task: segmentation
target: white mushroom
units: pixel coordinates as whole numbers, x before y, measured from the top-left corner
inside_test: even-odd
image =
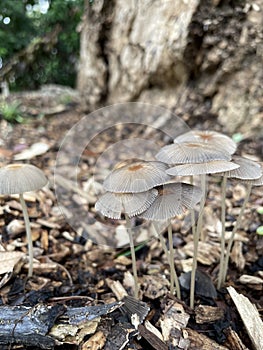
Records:
[[[28,164],[21,164],[17,163],[15,164],[11,164],[4,167],[0,168],[0,194],[5,195],[18,194],[20,201],[25,222],[26,232],[28,244],[29,264],[28,277],[31,277],[33,272],[33,245],[32,241],[30,223],[26,205],[23,195],[24,192],[39,190],[46,185],[48,181],[43,172],[38,168],[32,165]]]

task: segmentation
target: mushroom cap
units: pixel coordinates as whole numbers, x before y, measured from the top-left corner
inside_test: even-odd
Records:
[[[235,169],[239,167],[239,165],[232,162],[222,160],[220,161],[214,161],[202,163],[185,164],[177,165],[167,170],[167,174],[174,176],[189,176],[207,174],[211,174],[218,173],[224,171],[229,171]]]
[[[106,191],[118,193],[134,193],[143,192],[162,184],[170,180],[170,176],[165,172],[169,166],[161,162],[155,161],[133,160],[135,159],[123,162],[117,165],[109,175],[105,178],[103,185]]]
[[[209,130],[193,130],[178,136],[178,137],[175,138],[174,142],[202,142],[207,143],[213,146],[219,147],[224,150],[231,154],[235,153],[237,146],[237,144],[229,137],[228,136],[218,132]]]
[[[234,155],[233,160],[234,162],[239,165],[239,168],[221,173],[219,173],[220,175],[227,176],[227,177],[242,180],[254,180],[259,179],[262,175],[262,169],[259,163],[258,163],[254,161],[243,157],[235,156]]]
[[[252,184],[252,186],[263,186],[263,163],[260,164],[261,168],[262,174],[258,179],[252,180],[242,180],[242,182],[244,182],[248,184]]]
[[[135,216],[143,212],[151,206],[158,194],[158,192],[155,188],[150,190],[145,192],[135,193],[117,193],[107,192],[101,196],[98,200],[95,205],[96,210],[101,212],[103,215],[112,219],[121,219],[121,213],[126,213],[130,217]]]
[[[10,164],[1,168],[0,169],[0,194],[4,195],[19,194],[26,192],[38,190],[42,188],[46,185],[48,181],[44,174],[40,169],[33,165],[18,163]]]
[[[222,160],[231,161],[231,155],[227,152],[219,148],[203,142],[184,142],[182,143],[176,143],[165,146],[157,153],[156,158],[160,161],[170,164],[200,163],[208,162],[218,160]]]
[[[166,220],[182,214],[184,213],[186,209],[190,209],[194,207],[200,200],[202,196],[202,192],[200,188],[189,184],[181,183],[170,183],[164,185],[160,187],[157,197],[150,207],[144,212],[139,217],[149,220],[153,220],[157,221]]]

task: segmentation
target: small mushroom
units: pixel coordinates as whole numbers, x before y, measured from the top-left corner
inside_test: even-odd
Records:
[[[160,151],[157,153],[156,158],[158,160],[165,163],[170,164],[203,163],[217,160],[223,160],[230,161],[231,157],[230,153],[222,149],[203,142],[185,142],[181,143],[175,143],[162,147]]]
[[[225,172],[219,174],[223,176],[223,180],[222,193],[225,198],[225,191],[227,178],[229,178],[242,182],[248,183],[246,195],[241,208],[233,230],[229,241],[227,246],[227,250],[225,256],[220,258],[220,265],[218,281],[218,288],[220,288],[225,281],[227,272],[230,253],[234,239],[235,234],[240,226],[243,214],[251,193],[252,186],[261,186],[263,173],[262,168],[258,163],[246,158],[242,157],[234,156],[233,159],[234,162],[239,165],[239,168]],[[222,212],[225,208],[222,207]],[[223,231],[224,229],[224,221],[223,224]],[[224,199],[223,197],[222,202],[223,204]]]
[[[190,142],[194,141],[199,142],[203,142],[211,145],[217,147],[221,148],[231,154],[235,153],[237,146],[237,145],[231,138],[224,134],[215,131],[209,130],[192,130],[188,132],[178,136],[174,141],[178,143],[179,142]]]
[[[107,193],[97,200],[96,208],[106,216],[119,218],[122,211],[124,213],[126,221],[126,225],[129,237],[132,261],[133,274],[135,283],[135,297],[138,298],[138,292],[139,292],[134,243],[132,234],[130,217],[139,214],[148,208],[156,197],[157,193],[153,188],[166,182],[171,178],[165,171],[169,167],[165,164],[157,161],[146,161],[139,159],[131,159],[117,164],[104,181],[103,186]]]
[[[165,247],[164,250],[168,256],[170,267],[171,274],[170,279],[171,291],[172,295],[174,291],[174,284],[175,284],[177,296],[180,300],[181,293],[180,292],[180,287],[174,264],[174,255],[172,233],[172,229],[171,220],[172,218],[185,212],[186,209],[191,209],[200,201],[202,194],[201,189],[195,186],[189,184],[179,183],[168,183],[159,187],[158,192],[158,196],[150,207],[144,212],[139,216],[145,219],[154,221],[160,221],[169,220],[168,229],[169,255],[167,253]],[[162,237],[160,234],[160,239],[163,247]]]
[[[101,212],[105,216],[114,219],[121,219],[121,214],[126,213],[130,217],[138,215],[147,210],[154,201],[158,194],[158,192],[156,189],[152,189],[144,192],[136,193],[117,193],[107,192],[101,196],[98,200],[95,205],[95,209]]]
[[[170,180],[170,176],[164,172],[167,170],[168,166],[162,162],[154,161],[147,161],[136,159],[130,159],[130,160],[117,164],[111,173],[105,178],[103,185],[106,191],[118,193],[132,193],[143,192],[153,188],[154,187],[162,184]]]
[[[191,274],[190,299],[190,306],[193,307],[194,305],[195,283],[195,278],[197,266],[197,258],[199,237],[201,232],[202,220],[202,215],[204,208],[204,198],[206,190],[205,187],[205,174],[218,173],[224,171],[228,171],[236,169],[241,166],[229,161],[222,160],[220,161],[214,161],[202,163],[197,163],[177,165],[174,167],[167,170],[167,173],[171,175],[186,176],[202,175],[201,179],[203,191],[203,198],[200,207],[200,211],[197,224],[197,229],[195,230],[194,216],[194,212],[191,210],[192,226],[194,241],[194,245],[193,266]],[[222,203],[222,222],[223,230],[222,228],[221,247],[221,254],[223,259],[225,240],[225,216],[223,215],[225,212],[225,185],[222,189],[224,196]]]
[[[48,181],[43,172],[38,168],[32,165],[28,164],[23,164],[17,163],[15,164],[11,164],[0,168],[0,194],[4,195],[19,194],[20,201],[25,222],[26,232],[28,244],[29,264],[28,277],[31,277],[33,272],[33,245],[32,241],[30,223],[26,205],[23,195],[23,193],[30,191],[34,191],[38,190],[42,188],[46,185]]]
[[[220,161],[213,161],[202,163],[180,164],[168,169],[166,173],[172,176],[190,176],[206,174],[214,174],[219,173],[223,171],[230,171],[241,167],[233,162],[222,160],[218,160]]]

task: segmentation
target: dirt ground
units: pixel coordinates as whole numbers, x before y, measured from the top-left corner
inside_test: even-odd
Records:
[[[63,171],[72,174],[72,182],[63,180],[63,173],[54,181],[54,171],[56,167],[57,155],[67,132],[84,116],[76,106],[60,113],[34,118],[23,124],[10,125],[4,120],[0,121],[0,166],[17,161],[29,162],[41,168],[49,180],[49,187],[34,193],[29,193],[25,195],[32,227],[35,260],[33,277],[27,281],[27,247],[21,209],[17,196],[0,196],[0,229],[1,237],[0,250],[15,253],[4,262],[0,277],[0,319],[8,306],[15,316],[18,307],[25,307],[23,314],[18,314],[15,324],[30,322],[39,323],[36,329],[20,335],[17,326],[13,327],[13,336],[7,335],[4,323],[0,322],[0,339],[1,349],[38,349],[43,348],[66,349],[234,349],[253,349],[253,344],[226,287],[231,286],[254,303],[262,317],[263,303],[262,291],[263,281],[263,239],[256,231],[263,223],[262,209],[263,205],[262,187],[254,187],[242,221],[242,228],[238,231],[231,256],[226,286],[213,293],[219,271],[220,241],[220,223],[221,193],[220,178],[214,176],[209,178],[209,184],[203,230],[206,240],[201,244],[198,265],[199,276],[196,285],[195,310],[189,308],[189,287],[182,288],[182,302],[169,293],[169,265],[158,240],[150,235],[151,227],[138,219],[132,223],[140,227],[136,239],[139,247],[136,252],[137,266],[141,288],[140,299],[144,302],[138,307],[145,312],[138,327],[129,317],[129,304],[119,300],[114,282],[118,281],[128,294],[132,295],[131,259],[127,241],[120,234],[124,221],[105,220],[95,211],[94,206],[105,172],[96,172],[96,160],[103,150],[117,139],[143,135],[142,128],[125,126],[116,127],[102,134],[85,148],[79,160],[77,178],[78,188],[74,183],[74,168],[62,159]],[[188,272],[191,265],[193,237],[187,228],[187,217],[172,221],[176,268],[179,275]],[[229,182],[227,189],[227,211],[226,224],[227,232],[231,231],[246,192],[246,184]],[[245,156],[249,155],[256,161],[263,161],[263,138],[251,138],[240,141],[237,152]],[[187,121],[191,128],[221,130],[212,119]],[[39,155],[20,155],[36,143],[44,144]],[[160,147],[168,141],[161,135],[157,136]],[[94,311],[86,311],[85,307],[101,307],[98,314]],[[44,308],[46,317],[35,312],[39,306]],[[95,185],[90,182],[91,174],[97,175]],[[113,164],[110,158],[105,166],[111,168]],[[75,319],[70,316],[70,309],[74,314]],[[165,240],[168,235],[164,229]],[[94,119],[94,125],[100,121]],[[98,238],[99,244],[93,243]],[[112,305],[106,310],[105,305]],[[76,321],[77,315],[82,319]],[[95,316],[87,317],[94,312]]]

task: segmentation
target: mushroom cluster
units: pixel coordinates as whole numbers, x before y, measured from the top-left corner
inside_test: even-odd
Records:
[[[190,288],[190,306],[194,307],[195,286],[197,265],[198,243],[200,239],[205,240],[203,225],[203,214],[206,201],[207,184],[207,175],[222,176],[222,196],[221,219],[222,223],[221,244],[220,269],[218,280],[218,289],[225,281],[229,257],[235,233],[241,224],[242,215],[250,194],[252,186],[261,186],[263,181],[262,167],[254,161],[242,157],[234,156],[238,145],[229,137],[216,131],[201,131],[197,130],[188,132],[174,139],[173,143],[162,147],[156,155],[156,161],[148,162],[141,160],[131,160],[123,164],[117,165],[104,181],[104,188],[107,192],[99,198],[96,204],[96,209],[106,216],[115,219],[120,219],[122,213],[124,213],[128,226],[133,262],[133,271],[136,285],[135,295],[138,296],[137,274],[134,249],[131,231],[130,217],[136,216],[153,222],[155,228],[159,232],[157,221],[163,221],[168,222],[167,227],[169,248],[168,252],[163,236],[158,232],[163,249],[167,255],[170,266],[171,292],[174,293],[174,283],[177,296],[180,298],[180,287],[174,264],[174,256],[171,219],[181,214],[187,210],[191,212],[194,249]],[[248,191],[235,226],[225,252],[225,224],[226,208],[225,199],[227,179],[233,179],[248,182]],[[198,219],[195,225],[194,207],[200,202]],[[200,188],[193,185],[195,175],[200,177]],[[190,184],[179,182],[185,176],[190,177]]]
[[[100,197],[96,203],[95,208],[105,216],[114,219],[120,219],[122,212],[125,216],[127,229],[129,236],[135,285],[135,297],[138,297],[138,281],[133,238],[131,230],[131,223],[130,218],[136,216],[153,221],[168,220],[175,216],[183,213],[185,209],[192,207],[201,199],[201,191],[192,185],[179,183],[170,183],[171,178],[166,172],[168,165],[162,162],[156,161],[146,161],[138,159],[132,159],[118,164],[117,164],[104,181],[103,186],[107,192]],[[171,225],[169,224],[168,228],[169,248],[169,254],[161,236],[160,240],[169,259],[171,274],[171,291],[173,294],[175,284],[178,298],[180,295],[180,291],[178,279],[175,271],[173,250]]]

